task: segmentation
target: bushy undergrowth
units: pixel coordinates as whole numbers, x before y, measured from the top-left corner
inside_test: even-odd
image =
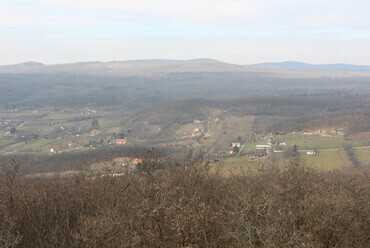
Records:
[[[370,247],[370,176],[367,170],[340,171],[329,173],[322,173],[305,167],[293,166],[281,171],[275,170],[254,174],[236,175],[225,177],[214,171],[210,172],[207,163],[190,160],[175,168],[152,170],[153,164],[144,164],[143,173],[118,177],[107,176],[93,177],[82,175],[70,180],[28,180],[14,176],[17,165],[12,165],[2,177],[0,196],[0,247]]]

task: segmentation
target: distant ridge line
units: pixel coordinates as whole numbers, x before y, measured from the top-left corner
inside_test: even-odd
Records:
[[[133,60],[111,61],[104,62],[98,61],[85,61],[70,63],[45,65],[39,62],[30,61],[13,65],[8,65],[0,66],[0,73],[71,73],[115,75],[154,75],[184,72],[246,72],[269,73],[302,72],[339,72],[346,73],[350,72],[359,73],[370,73],[370,66],[366,65],[340,64],[310,64],[296,61],[270,62],[248,65],[243,65],[228,63],[213,59],[207,58],[198,58],[194,59],[181,60],[161,59],[149,59]]]
[[[248,66],[256,68],[271,69],[297,70],[306,71],[332,71],[353,72],[370,72],[370,66],[364,65],[358,65],[341,63],[335,64],[310,64],[301,62],[293,61],[286,61],[282,62],[270,62],[257,64],[249,65]]]

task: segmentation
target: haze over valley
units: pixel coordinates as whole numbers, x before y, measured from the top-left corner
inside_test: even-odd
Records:
[[[370,2],[361,0],[345,1],[291,0],[186,0],[104,0],[1,0],[0,13],[0,247],[138,247],[370,247]]]
[[[247,156],[254,153],[255,147],[270,135],[275,139],[289,140],[286,150],[300,142],[299,147],[303,150],[312,150],[332,148],[342,150],[345,143],[353,143],[353,136],[362,132],[364,140],[355,141],[361,147],[368,145],[367,134],[370,130],[368,109],[370,104],[368,83],[370,76],[366,66],[344,65],[309,65],[290,62],[274,63],[272,69],[270,63],[258,65],[233,65],[210,59],[195,59],[191,60],[148,60],[105,62],[82,62],[70,64],[46,65],[36,62],[30,62],[0,67],[0,86],[7,90],[1,91],[1,151],[3,155],[14,154],[45,154],[48,158],[52,153],[77,152],[87,152],[97,149],[125,149],[124,147],[157,147],[171,153],[188,151],[201,152],[211,159],[230,156],[230,145],[238,139],[247,148],[236,155]],[[320,130],[327,131],[341,129],[345,137],[333,135],[333,139],[323,138],[327,146],[320,144],[320,135],[315,133],[312,143],[306,138],[296,142],[284,137],[274,137],[277,132],[293,133],[306,131],[316,133]],[[337,167],[348,166],[350,162],[332,161]],[[90,123],[97,119],[99,126],[94,134]],[[65,163],[58,171],[75,167]],[[50,172],[56,168],[46,168],[34,172]],[[124,146],[116,144],[119,138],[125,138]],[[316,166],[322,166],[319,159]]]

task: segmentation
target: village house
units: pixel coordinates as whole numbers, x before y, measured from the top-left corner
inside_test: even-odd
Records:
[[[126,144],[126,139],[122,138],[118,138],[120,139],[116,139],[115,143],[118,144]]]
[[[196,124],[202,124],[204,122],[199,120],[194,120],[193,123]]]
[[[286,142],[278,142],[277,145],[280,146],[286,146],[287,145]]]
[[[256,145],[256,150],[263,151],[263,150],[267,150],[271,148],[271,145]]]
[[[235,150],[235,149],[232,145],[229,150],[229,154],[234,154]]]
[[[345,134],[345,129],[343,128],[335,128],[336,134],[339,135],[344,136]]]
[[[143,162],[143,160],[139,158],[133,158],[129,165],[129,169],[132,171],[136,170],[138,165],[141,165]]]
[[[74,140],[72,141],[68,144],[69,149],[70,148],[73,148],[77,146],[77,142]]]
[[[233,147],[237,146],[236,147],[240,148],[242,144],[239,142],[232,142],[231,146]]]
[[[142,159],[138,158],[134,158],[132,161],[132,163],[136,165],[141,164],[143,163]]]
[[[307,151],[307,155],[316,155],[316,152],[314,151]]]
[[[95,136],[99,134],[99,130],[97,129],[92,129],[90,132],[90,136],[94,137]]]
[[[12,136],[11,132],[9,130],[7,131],[3,134],[3,136],[8,137]]]
[[[239,147],[235,146],[230,146],[229,150],[229,154],[238,154],[240,151]]]

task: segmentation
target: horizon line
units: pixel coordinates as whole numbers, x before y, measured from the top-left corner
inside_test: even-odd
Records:
[[[363,66],[370,66],[370,64],[355,64],[343,62],[325,63],[308,63],[303,61],[295,60],[288,60],[270,61],[258,62],[250,64],[245,64],[233,63],[220,60],[212,58],[199,58],[177,59],[155,58],[147,58],[145,59],[139,59],[117,60],[83,60],[71,62],[46,63],[34,60],[23,61],[18,63],[8,64],[0,64],[0,67],[7,66],[14,66],[25,65],[30,63],[40,64],[40,66],[66,65],[70,64],[89,63],[115,63],[120,62],[155,61],[198,61],[205,60],[232,65],[243,66],[251,66],[269,64],[290,63],[294,63],[308,65],[318,65],[322,66],[333,65],[340,65]]]

